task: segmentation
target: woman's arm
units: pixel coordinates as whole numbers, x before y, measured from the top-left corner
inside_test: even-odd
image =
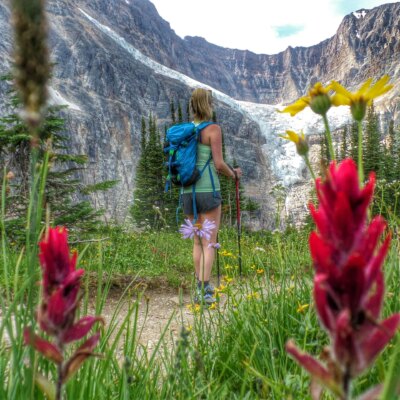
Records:
[[[210,144],[214,164],[217,171],[220,173],[233,179],[240,179],[242,173],[240,168],[233,169],[224,162],[222,150],[222,133],[220,127],[217,125],[211,125],[207,130],[207,136],[206,141],[209,141],[209,146]]]

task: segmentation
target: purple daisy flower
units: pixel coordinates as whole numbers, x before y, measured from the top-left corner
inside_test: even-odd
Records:
[[[207,219],[205,219],[205,220],[200,228],[199,228],[197,233],[196,233],[200,238],[204,237],[206,240],[210,240],[212,231],[216,228],[216,225],[214,221],[210,221]]]
[[[183,240],[184,239],[188,239],[188,238],[192,239],[197,232],[199,228],[192,224],[192,223],[189,219],[185,219],[185,223],[181,225],[179,231],[182,235]]]
[[[220,243],[209,243],[207,247],[210,248],[211,248],[211,247],[216,249],[220,249],[221,247]]]
[[[198,223],[193,224],[189,219],[185,219],[185,223],[181,225],[179,231],[182,235],[182,239],[191,239],[196,235],[200,237],[200,238],[204,237],[206,240],[210,240],[211,236],[212,230],[216,228],[216,223],[207,219],[202,224]]]

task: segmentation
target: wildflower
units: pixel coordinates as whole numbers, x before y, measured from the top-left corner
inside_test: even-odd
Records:
[[[217,308],[217,304],[215,302],[211,304],[208,309],[211,310],[215,310]]]
[[[198,235],[200,238],[205,237],[206,239],[207,240],[211,240],[210,239],[212,232],[216,227],[216,225],[214,221],[210,221],[207,219],[205,219],[205,220],[200,228],[199,227]]]
[[[226,290],[226,286],[221,283],[220,286],[215,289],[217,293],[218,292],[224,292]]]
[[[245,297],[249,300],[253,299],[257,299],[260,298],[260,294],[257,292],[253,292],[249,294]]]
[[[226,276],[224,279],[227,284],[231,283],[233,280],[233,278],[231,277]]]
[[[256,273],[261,275],[262,274],[264,273],[264,269],[260,268],[261,269],[258,269],[257,268]]]
[[[192,239],[196,235],[200,237],[200,238],[204,237],[206,240],[210,240],[211,236],[212,230],[216,228],[216,223],[207,219],[202,223],[197,223],[193,224],[189,219],[185,219],[185,223],[181,225],[179,231],[182,235],[182,238],[185,239],[189,238]]]
[[[255,268],[256,270],[256,268],[255,264],[251,265],[250,268],[254,270]]]
[[[294,143],[296,146],[297,153],[301,156],[305,156],[308,153],[309,149],[308,141],[303,132],[299,134],[293,131],[289,130],[287,130],[285,135],[280,135],[278,136],[282,138],[290,141]]]
[[[199,312],[201,308],[199,304],[193,304],[195,305],[190,304],[188,306],[187,304],[187,309],[191,312],[195,313]]]
[[[220,249],[221,247],[222,246],[218,243],[209,243],[207,247],[210,248]]]
[[[6,175],[6,179],[7,181],[11,180],[15,178],[15,174],[11,171],[9,171]]]
[[[358,91],[354,93],[350,92],[336,81],[332,81],[332,89],[336,91],[336,93],[332,99],[332,104],[336,106],[345,105],[351,106],[350,107],[353,118],[357,121],[361,121],[365,116],[367,106],[371,105],[373,100],[389,91],[394,85],[386,85],[390,78],[387,74],[382,77],[375,84],[371,86],[372,78],[370,78],[365,82],[362,85]]]
[[[266,250],[264,248],[260,247],[255,247],[254,249],[255,251],[266,252]]]
[[[34,129],[40,124],[42,117],[42,108],[45,106],[48,96],[46,83],[48,82],[50,76],[51,68],[49,53],[47,46],[47,27],[45,7],[44,1],[31,1],[29,5],[22,1],[14,1],[11,3],[13,16],[15,47],[15,55],[14,60],[16,72],[15,73],[15,81],[16,85],[19,90],[20,97],[24,106],[24,110],[21,114],[30,129]]]
[[[30,328],[26,328],[24,332],[25,343],[32,346],[46,357],[58,365],[60,387],[71,377],[88,357],[92,355],[100,336],[98,332],[83,343],[68,360],[64,360],[64,348],[66,344],[80,340],[88,334],[96,322],[104,322],[101,317],[86,316],[75,322],[75,314],[79,304],[80,279],[84,272],[82,269],[76,270],[77,253],[70,254],[67,239],[67,229],[59,228],[49,228],[45,239],[40,242],[40,252],[39,256],[43,277],[42,281],[43,291],[42,302],[39,307],[37,317],[40,328],[50,336],[55,337],[54,344],[36,335]]]
[[[233,266],[229,264],[226,264],[224,267],[224,269],[228,270],[233,269]]]
[[[185,223],[181,225],[181,227],[179,230],[179,231],[182,235],[183,239],[188,239],[188,238],[192,239],[196,233],[198,228],[192,224],[192,223],[189,219],[185,219]]]
[[[305,304],[301,305],[299,303],[299,305],[296,311],[298,312],[296,313],[303,313],[309,306],[309,304]]]
[[[360,189],[355,162],[348,159],[338,165],[331,163],[324,183],[318,178],[316,185],[319,206],[318,210],[311,206],[311,213],[318,230],[309,235],[310,249],[316,274],[314,278],[314,298],[319,318],[330,337],[331,345],[325,357],[326,366],[312,357],[299,351],[291,341],[287,345],[287,351],[312,375],[315,380],[329,388],[341,398],[347,398],[350,380],[362,373],[369,366],[388,343],[396,332],[400,324],[400,314],[395,314],[380,323],[379,319],[383,301],[384,285],[382,265],[388,250],[390,239],[389,235],[380,243],[380,239],[386,227],[386,223],[382,217],[375,217],[368,226],[367,221],[368,207],[372,200],[376,176],[371,172],[369,182]]]
[[[309,91],[308,95],[300,98],[294,103],[288,106],[279,112],[284,113],[290,113],[291,116],[295,116],[295,115],[303,110],[308,106],[316,113],[321,115],[325,115],[331,106],[331,99],[328,94],[331,89],[331,86],[324,87],[320,82],[317,82]]]

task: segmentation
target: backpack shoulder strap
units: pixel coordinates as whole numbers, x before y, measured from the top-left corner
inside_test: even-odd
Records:
[[[198,137],[199,142],[202,143],[201,136],[201,131],[205,128],[210,125],[217,125],[217,124],[211,121],[205,121],[201,123],[196,127],[196,130]]]

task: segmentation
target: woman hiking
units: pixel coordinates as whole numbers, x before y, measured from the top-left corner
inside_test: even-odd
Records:
[[[197,146],[197,159],[196,166],[201,171],[210,160],[201,177],[195,184],[195,199],[197,211],[197,223],[202,224],[207,220],[216,223],[209,239],[194,234],[193,257],[195,272],[197,280],[195,302],[210,304],[215,303],[214,288],[210,282],[210,277],[215,255],[215,245],[221,217],[221,200],[220,185],[218,174],[222,174],[233,179],[240,179],[242,172],[240,168],[232,168],[224,162],[222,150],[222,135],[221,128],[216,124],[211,124],[201,130]],[[192,114],[194,123],[197,127],[203,122],[210,121],[213,115],[211,91],[200,88],[193,91],[190,101],[190,110]],[[193,187],[189,186],[182,189],[182,203],[184,213],[189,220],[194,220],[193,199]]]

